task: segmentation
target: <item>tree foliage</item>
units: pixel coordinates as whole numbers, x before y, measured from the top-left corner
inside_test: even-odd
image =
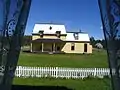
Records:
[[[105,50],[106,48],[106,43],[104,39],[100,40],[95,40],[95,38],[94,37],[90,37],[90,44],[94,47],[92,48],[96,48],[96,44],[98,43],[102,45]]]
[[[25,35],[23,38],[23,44],[21,45],[26,46],[30,45],[32,38],[33,37],[29,35]]]

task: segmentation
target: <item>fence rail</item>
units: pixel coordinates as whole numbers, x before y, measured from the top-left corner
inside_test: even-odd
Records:
[[[46,77],[61,78],[68,78],[66,79],[72,78],[76,79],[80,78],[84,79],[83,78],[91,76],[92,77],[96,77],[103,78],[105,76],[109,76],[110,74],[110,70],[107,68],[71,68],[55,67],[25,67],[19,66],[16,68],[15,75],[17,77],[26,77],[24,78],[31,77]]]

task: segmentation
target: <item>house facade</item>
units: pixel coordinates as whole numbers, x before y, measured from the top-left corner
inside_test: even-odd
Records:
[[[87,33],[77,32],[67,32],[65,26],[65,25],[60,24],[44,23],[38,23],[40,24],[35,24],[34,29],[33,27],[32,37],[31,48],[31,52],[38,52],[59,53],[63,52],[64,53],[92,53],[92,45],[91,47],[90,42],[89,35]]]

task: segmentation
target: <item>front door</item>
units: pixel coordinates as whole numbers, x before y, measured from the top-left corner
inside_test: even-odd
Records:
[[[87,52],[87,44],[84,44],[84,52]]]

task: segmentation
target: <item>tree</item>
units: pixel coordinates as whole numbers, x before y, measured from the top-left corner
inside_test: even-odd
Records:
[[[90,37],[90,43],[94,48],[95,46],[95,41],[94,37]]]
[[[103,38],[103,40],[101,40],[101,44],[102,44],[104,49],[106,49],[106,42]]]
[[[30,45],[32,36],[29,36],[27,35],[23,37],[23,46],[25,46]]]

